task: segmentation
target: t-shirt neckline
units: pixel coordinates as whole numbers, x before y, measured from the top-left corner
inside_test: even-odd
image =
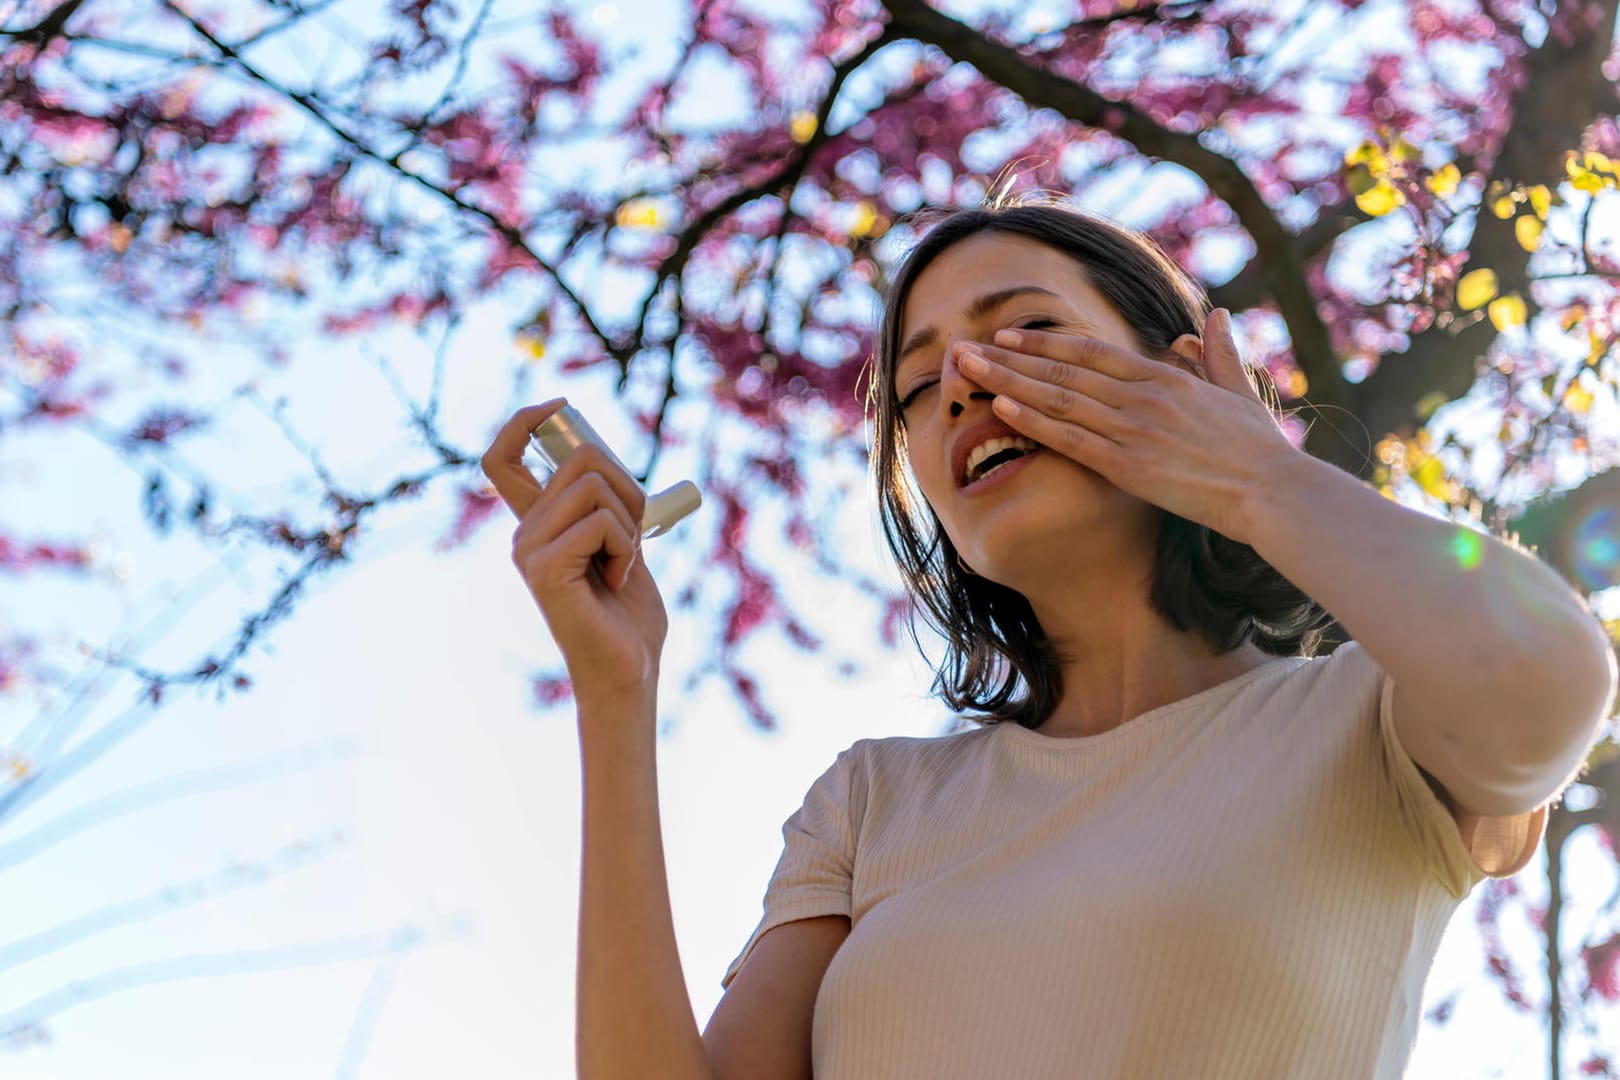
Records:
[[[1266,661],[1248,670],[1196,693],[1147,711],[1105,732],[1087,736],[1051,736],[1025,727],[1013,721],[1004,721],[990,726],[1006,729],[1005,736],[1023,745],[1044,747],[1055,750],[1069,750],[1100,745],[1126,737],[1132,732],[1143,730],[1144,726],[1225,693],[1233,692],[1257,678],[1263,673],[1279,669],[1286,661],[1306,662],[1311,658],[1298,656],[1286,657],[1279,656]]]

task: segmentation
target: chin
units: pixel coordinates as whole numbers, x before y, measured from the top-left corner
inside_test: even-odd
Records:
[[[1132,563],[1145,544],[1151,553],[1157,539],[1162,510],[1111,487],[1113,499],[1078,494],[1071,500],[1056,492],[1035,503],[1008,504],[1005,510],[972,530],[976,543],[967,548],[957,545],[965,561],[976,570],[1001,582],[1016,579],[1027,582],[1033,572],[1040,581],[1072,576],[1077,569],[1094,566],[1119,567]],[[981,553],[979,562],[972,557],[973,549]]]

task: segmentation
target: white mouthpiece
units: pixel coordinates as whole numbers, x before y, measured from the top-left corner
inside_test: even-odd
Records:
[[[649,538],[659,536],[667,532],[678,522],[699,508],[701,501],[700,491],[692,481],[681,481],[656,495],[649,497],[641,524],[643,536]]]

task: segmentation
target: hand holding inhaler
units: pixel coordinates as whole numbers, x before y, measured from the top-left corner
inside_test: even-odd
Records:
[[[612,452],[563,398],[519,410],[500,430],[481,460],[482,469],[520,522],[513,536],[513,561],[538,604],[567,665],[576,701],[614,703],[655,691],[660,657],[667,630],[667,615],[654,580],[639,556],[642,538],[661,535],[701,503],[696,487],[686,481],[650,499]],[[553,471],[543,485],[522,461],[530,440]]]
[[[547,465],[555,472],[572,453],[584,446],[593,445],[601,449],[618,468],[628,474],[628,470],[616,457],[606,442],[572,406],[565,404],[537,427],[531,437],[533,445]],[[648,538],[661,536],[701,505],[701,495],[692,481],[681,481],[647,500],[644,514],[640,521],[641,536]]]

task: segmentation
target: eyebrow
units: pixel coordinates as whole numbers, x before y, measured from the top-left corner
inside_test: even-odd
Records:
[[[1041,295],[1062,299],[1059,294],[1039,286],[1023,285],[983,295],[971,302],[962,313],[968,321],[979,319],[1002,304],[1025,295]],[[909,355],[936,342],[940,336],[937,327],[929,326],[915,331],[906,339],[897,356],[894,369],[897,374],[901,365]]]

